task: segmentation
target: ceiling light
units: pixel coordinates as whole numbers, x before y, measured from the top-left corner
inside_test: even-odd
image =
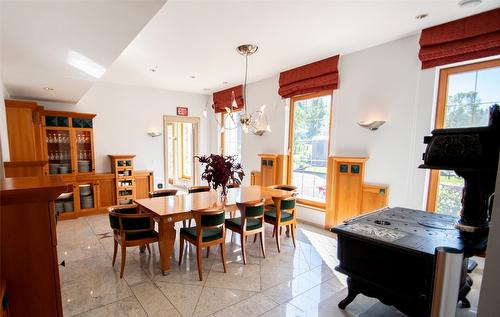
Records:
[[[191,75],[189,76],[191,79],[195,79],[197,77],[195,75]]]
[[[55,89],[51,87],[44,87],[43,89],[47,91],[54,91]]]
[[[483,1],[479,0],[462,0],[458,2],[458,6],[463,7],[469,7],[478,6]]]
[[[156,73],[159,69],[159,66],[157,65],[152,65],[149,70],[154,73],[155,71]]]
[[[265,110],[265,105],[262,106],[257,110],[251,113],[247,110],[247,96],[246,92],[247,90],[248,68],[248,56],[252,55],[258,50],[258,46],[251,44],[245,44],[237,47],[236,51],[245,57],[245,68],[243,88],[243,102],[244,108],[238,119],[240,120],[235,119],[234,115],[235,111],[238,107],[234,91],[232,93],[231,104],[226,106],[225,108],[227,115],[223,117],[223,122],[219,123],[221,133],[227,129],[232,129],[237,127],[237,122],[239,122],[243,131],[246,133],[251,132],[257,135],[261,135],[266,132],[270,132],[271,130],[264,112]],[[225,121],[229,117],[233,123],[232,125],[226,126]],[[228,82],[224,82],[226,85]]]
[[[224,81],[223,84],[226,85],[230,83],[228,81]]]
[[[415,17],[417,20],[420,20],[425,18],[429,16],[428,15],[427,13],[422,13],[424,14],[420,14]]]

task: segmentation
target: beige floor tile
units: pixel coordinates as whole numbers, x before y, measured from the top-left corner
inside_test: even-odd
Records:
[[[261,266],[252,264],[244,265],[237,263],[228,263],[226,266],[228,272],[224,273],[223,266],[222,264],[217,263],[212,266],[212,268],[206,280],[205,286],[210,287],[228,288],[252,291],[261,291],[261,278],[260,274]]]
[[[256,292],[247,291],[239,290],[218,288],[204,287],[201,294],[193,316],[207,316],[235,304],[240,302],[256,294]]]
[[[99,241],[95,236],[88,236],[86,237],[74,238],[58,239],[58,259],[63,260],[67,262],[76,261],[88,258],[99,257],[107,256],[103,247]]]
[[[263,317],[302,317],[306,316],[306,313],[289,303],[285,303],[278,306],[277,306],[271,310],[261,315]]]
[[[68,263],[65,268],[60,269],[62,299],[64,312],[65,316],[71,316],[133,295],[125,280],[119,278],[119,274],[113,270],[107,257],[106,258],[96,257]]]
[[[224,309],[218,312],[213,315],[215,317],[237,317],[241,316],[250,317],[254,317],[259,316],[277,306],[277,303],[273,301],[269,298],[262,294],[258,294],[241,302]]]
[[[188,285],[172,283],[157,282],[156,283],[162,292],[182,315],[183,316],[192,316],[193,313],[197,304],[203,287],[201,286]]]
[[[150,282],[139,284],[132,287],[132,291],[146,312],[149,317],[177,317],[181,315],[165,296],[159,288],[154,284]]]
[[[146,317],[148,316],[143,309],[135,297],[132,296],[104,306],[91,310],[79,315],[81,317]]]
[[[289,280],[293,279],[293,271],[286,267],[262,266],[261,271],[261,289],[266,290],[283,282],[289,281]]]

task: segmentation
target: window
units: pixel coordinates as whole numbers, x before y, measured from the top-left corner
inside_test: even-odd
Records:
[[[192,174],[193,162],[193,146],[192,142],[193,138],[192,132],[193,130],[192,123],[181,123],[180,126],[181,134],[180,132],[181,162],[181,170],[182,178],[187,179],[191,179]]]
[[[222,153],[224,155],[235,155],[238,162],[241,162],[241,144],[242,134],[241,125],[239,124],[240,116],[240,112],[235,112],[233,114],[234,122],[229,115],[222,113],[221,117],[224,123],[224,131],[221,135]]]
[[[500,60],[494,60],[485,62],[444,69],[440,72],[436,119],[435,128],[456,128],[480,126],[487,126],[489,117],[489,107],[496,103],[500,103]],[[462,178],[458,176],[452,171],[431,171],[427,206],[428,210],[450,215],[459,216],[461,205],[462,190],[464,183]]]
[[[325,92],[305,95],[291,98],[290,107],[290,127],[289,144],[290,148],[289,175],[289,182],[293,185],[298,187],[299,195],[299,202],[322,208],[325,208],[327,169],[327,164],[329,152],[329,143],[331,112],[331,106],[332,92]]]
[[[167,127],[167,170],[168,180],[169,184],[173,184],[173,181],[175,177],[174,172],[175,168],[174,157],[175,150],[174,152],[174,131],[173,124],[168,124]]]

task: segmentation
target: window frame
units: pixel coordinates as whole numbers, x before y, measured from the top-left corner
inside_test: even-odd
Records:
[[[333,111],[333,90],[323,90],[323,91],[290,97],[289,114],[289,125],[288,148],[287,181],[288,185],[293,185],[292,178],[293,155],[294,129],[294,116],[295,102],[303,100],[327,96],[330,96],[330,113],[328,135],[327,165],[326,183],[328,188],[328,183],[331,178],[330,177],[331,172],[328,163],[330,155],[332,125]],[[329,193],[326,189],[326,196],[324,202],[320,202],[297,197],[297,203],[318,209],[322,211],[325,211]]]
[[[226,130],[224,130],[224,131],[220,133],[220,151],[221,155],[225,155],[225,136]],[[228,113],[226,112],[222,112],[221,115],[221,121],[222,127],[226,128],[225,127],[225,123],[226,115],[228,115]],[[238,129],[240,128],[238,125],[236,129]],[[241,152],[240,154],[240,161],[241,159]]]
[[[184,122],[181,122],[180,125],[180,147],[181,171],[181,178],[187,180],[191,180],[192,176],[186,175],[184,173],[185,169],[184,168],[185,161],[184,160]]]
[[[439,73],[438,90],[435,115],[434,129],[440,129],[444,127],[445,116],[446,112],[446,104],[448,89],[448,80],[449,76],[454,74],[482,70],[496,67],[500,67],[500,58],[491,60],[463,65],[440,69]],[[439,174],[440,170],[430,170],[427,195],[426,210],[430,212],[435,212],[436,208],[439,182]]]

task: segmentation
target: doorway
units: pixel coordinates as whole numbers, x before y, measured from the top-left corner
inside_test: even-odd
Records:
[[[198,148],[199,124],[200,119],[197,117],[188,117],[164,116],[164,157],[165,181],[168,186],[176,187],[183,190],[190,186],[199,184],[199,169],[193,157],[199,154]]]

